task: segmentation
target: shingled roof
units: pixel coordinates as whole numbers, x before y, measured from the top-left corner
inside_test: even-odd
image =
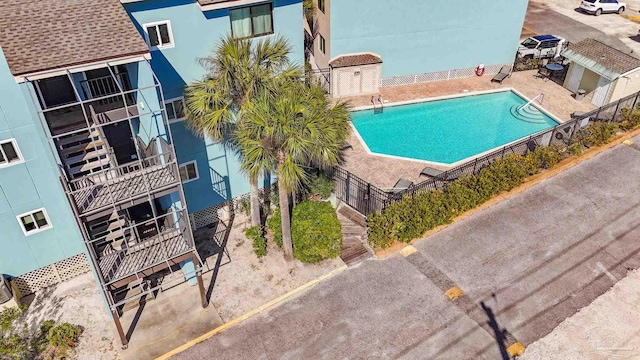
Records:
[[[618,74],[622,74],[634,69],[640,68],[640,59],[634,57],[618,50],[594,39],[586,39],[570,45],[568,49],[564,51],[562,55],[572,60],[577,54],[609,70]]]
[[[330,61],[330,66],[334,68],[348,67],[353,66],[358,66],[374,64],[382,63],[381,58],[376,55],[369,53],[361,53],[363,54],[342,55]]]
[[[148,53],[148,47],[118,0],[0,0],[0,43],[12,73],[18,75],[134,55]]]

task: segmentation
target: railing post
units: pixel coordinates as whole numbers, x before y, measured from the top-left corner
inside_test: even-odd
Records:
[[[640,91],[638,92],[637,92],[635,97],[634,100],[632,107],[632,109],[635,109],[636,103],[638,99],[638,98],[640,95]]]
[[[347,171],[347,173],[345,183],[345,200],[349,205],[350,189],[350,172]]]
[[[478,159],[477,157],[474,162],[474,166],[473,169],[472,174],[475,174],[476,172],[476,170]]]
[[[366,193],[367,203],[366,201],[367,207],[366,211],[367,215],[370,214],[371,206],[371,184],[367,182]]]
[[[506,149],[506,145],[505,148],[504,146],[501,154],[501,157],[503,160]]]
[[[620,104],[622,100],[623,99],[620,99],[617,104],[615,110],[611,119],[610,118],[610,122],[614,120],[618,111]]]

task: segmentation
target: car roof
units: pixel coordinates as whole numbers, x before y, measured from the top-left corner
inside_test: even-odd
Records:
[[[556,36],[552,35],[542,35],[538,36],[534,36],[533,38],[539,41],[556,40],[556,39],[560,40],[560,38]]]

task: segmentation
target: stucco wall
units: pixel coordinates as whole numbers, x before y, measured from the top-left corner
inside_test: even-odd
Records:
[[[610,98],[609,102],[617,100],[628,95],[636,93],[640,91],[640,69],[635,71],[617,79],[612,86],[613,90],[610,94]]]
[[[182,96],[185,85],[201,78],[205,73],[204,69],[197,64],[197,59],[210,54],[220,37],[229,34],[231,27],[227,9],[202,12],[194,0],[157,0],[123,4],[141,34],[145,34],[141,24],[165,20],[170,20],[175,47],[151,52],[152,57],[151,64],[162,85],[165,98],[168,99]],[[233,198],[249,192],[249,186],[245,176],[238,171],[239,163],[235,153],[205,139],[197,138],[181,123],[173,123],[171,129],[179,163],[196,160],[200,179],[184,184],[184,188],[189,212],[191,213],[222,202],[226,198]],[[279,35],[288,39],[293,49],[291,59],[302,66],[304,59],[302,0],[273,0],[273,7],[274,36]],[[260,37],[255,40],[267,38]]]
[[[0,140],[15,138],[26,162],[0,168],[0,255],[0,274],[17,276],[78,254],[84,252],[85,248],[80,232],[59,181],[56,165],[46,142],[43,130],[35,115],[26,84],[17,84],[10,72],[3,54],[0,48]],[[42,207],[46,209],[53,228],[28,236],[24,236],[16,216]]]
[[[320,36],[317,36],[314,42],[314,58],[316,63],[319,68],[324,69],[329,67],[329,61],[331,58],[331,18],[331,0],[325,0],[325,11],[323,12],[317,8],[318,0],[314,0],[314,4],[316,7],[315,16],[318,22],[318,35],[322,35],[325,40],[325,53],[320,52]]]
[[[587,94],[593,92],[597,87],[598,82],[600,77],[600,75],[588,69],[585,69],[579,86],[579,89],[583,89],[585,90]]]
[[[331,58],[347,53],[372,52],[380,55],[383,61],[382,78],[456,69],[471,68],[481,63],[486,65],[511,63],[514,59],[527,7],[528,0],[479,0],[471,2],[462,0],[436,1],[406,0],[402,1],[384,0],[372,0],[365,2],[358,0],[341,0],[331,3]]]

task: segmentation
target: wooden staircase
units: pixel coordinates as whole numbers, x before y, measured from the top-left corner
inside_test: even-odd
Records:
[[[366,220],[363,216],[353,209],[345,205],[341,205],[338,209],[338,218],[342,225],[342,234],[343,238],[341,258],[348,266],[353,266],[374,255],[367,243],[367,237]]]

